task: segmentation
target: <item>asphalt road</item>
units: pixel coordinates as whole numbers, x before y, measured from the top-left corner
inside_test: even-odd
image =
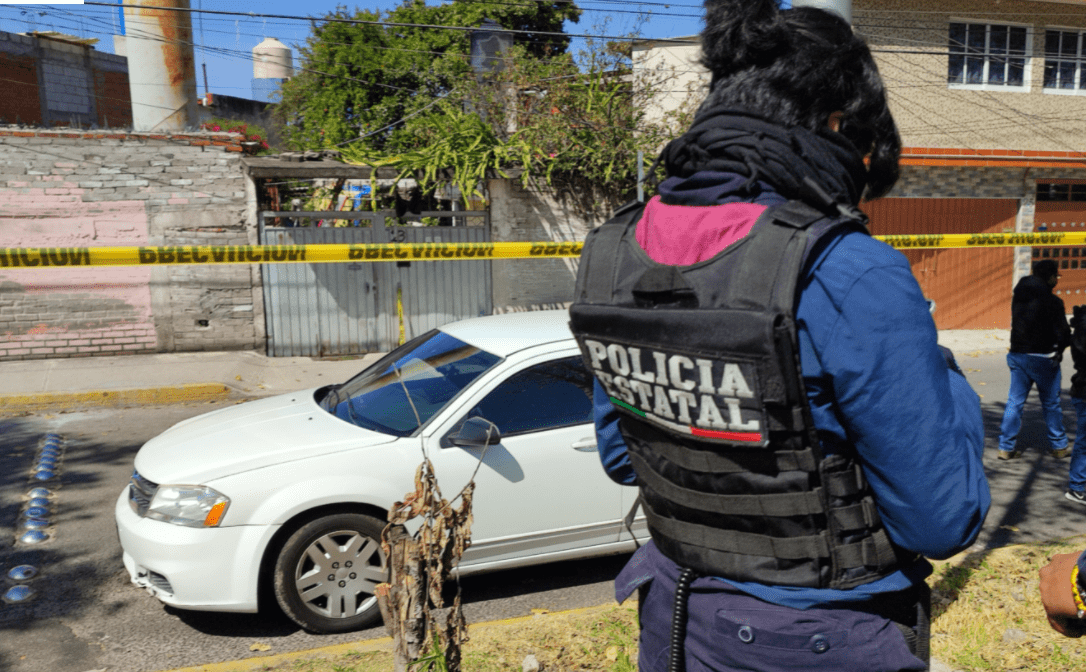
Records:
[[[130,477],[133,457],[142,443],[177,421],[220,406],[187,404],[166,407],[32,415],[0,419],[0,570],[26,563],[39,567],[43,574],[31,584],[38,596],[23,605],[0,604],[0,671],[22,672],[155,671],[312,648],[385,636],[382,628],[335,636],[309,636],[276,612],[240,616],[169,609],[127,581],[112,520],[113,502]],[[959,362],[981,397],[987,436],[985,462],[995,503],[972,553],[1012,543],[1038,541],[1086,533],[1086,508],[1063,499],[1069,461],[1052,459],[1045,452],[1044,429],[1035,395],[1028,402],[1019,446],[1028,450],[1022,459],[1004,463],[995,459],[996,441],[1009,379],[1002,352],[959,353]],[[621,556],[586,562],[569,562],[473,577],[462,581],[468,623],[526,615],[534,608],[557,610],[601,604],[613,599],[610,581],[626,559]],[[50,485],[55,491],[53,540],[36,547],[12,546],[16,522],[29,487],[28,474],[40,440],[51,431],[66,437],[59,481]],[[1075,429],[1071,403],[1065,402],[1065,420],[1070,433]],[[1065,387],[1071,372],[1069,361],[1064,364]],[[253,651],[254,644],[271,646],[267,650]]]
[[[287,652],[386,636],[383,627],[337,636],[315,636],[304,632],[273,608],[266,614],[222,614],[171,609],[128,582],[113,521],[113,504],[131,476],[134,455],[145,441],[181,420],[225,405],[220,403],[120,410],[31,415],[0,419],[0,563],[4,576],[13,567],[29,563],[43,572],[32,584],[37,597],[21,605],[0,603],[0,671],[5,672],[135,672],[161,670]],[[585,562],[556,563],[543,568],[514,570],[463,579],[462,588],[468,623],[522,616],[537,608],[555,611],[602,604],[613,599],[611,581],[626,559],[620,556]],[[59,482],[44,484],[56,493],[51,540],[38,546],[12,545],[16,524],[30,486],[29,471],[41,439],[52,431],[66,438]],[[270,649],[253,651],[253,644],[268,645]]]

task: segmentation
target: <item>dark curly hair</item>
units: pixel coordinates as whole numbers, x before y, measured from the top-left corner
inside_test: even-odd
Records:
[[[810,7],[780,10],[777,0],[706,0],[706,28],[701,32],[703,54],[700,62],[712,73],[711,89],[700,111],[721,107],[742,109],[788,127],[800,126],[815,132],[826,126],[832,112],[844,112],[839,131],[862,155],[869,155],[867,199],[879,198],[889,192],[898,178],[901,140],[888,106],[883,83],[868,46],[838,14]]]
[[[1059,268],[1057,262],[1051,259],[1044,259],[1033,263],[1032,268],[1032,274],[1047,280],[1048,279],[1059,275]]]

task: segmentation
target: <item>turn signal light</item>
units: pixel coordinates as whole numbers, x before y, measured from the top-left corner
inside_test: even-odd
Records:
[[[209,527],[214,527],[218,526],[227,507],[227,502],[219,502],[212,507],[205,518],[204,522],[204,526]]]

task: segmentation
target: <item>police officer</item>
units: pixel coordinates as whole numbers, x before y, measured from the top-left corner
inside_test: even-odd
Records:
[[[690,129],[668,145],[661,157],[667,176],[650,202],[627,207],[589,235],[581,262],[570,325],[596,378],[595,407],[601,461],[614,481],[637,486],[652,540],[637,551],[615,582],[618,601],[640,592],[640,670],[921,670],[927,667],[928,560],[952,556],[974,542],[991,502],[982,464],[983,430],[978,398],[952,360],[941,353],[927,304],[904,256],[869,236],[858,202],[887,194],[897,179],[900,141],[875,64],[865,43],[835,14],[810,7],[779,11],[775,0],[707,0],[702,62],[712,74],[710,91]]]

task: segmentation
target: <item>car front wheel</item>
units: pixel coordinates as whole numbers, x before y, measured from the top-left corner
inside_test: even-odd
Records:
[[[380,619],[380,612],[374,591],[377,584],[387,581],[388,564],[379,542],[384,523],[370,516],[359,514],[334,514],[317,519],[302,526],[287,539],[276,560],[274,574],[274,589],[278,603],[287,616],[308,631],[316,633],[337,633],[353,631],[376,624]]]

